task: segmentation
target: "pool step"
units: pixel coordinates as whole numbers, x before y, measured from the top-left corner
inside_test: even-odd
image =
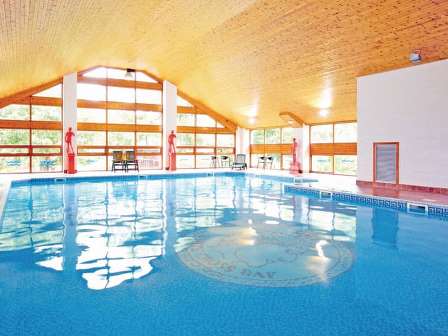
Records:
[[[428,215],[428,205],[417,203],[407,202],[407,211],[408,213],[415,214]]]
[[[65,178],[55,178],[53,179],[54,183],[64,183],[68,180]]]

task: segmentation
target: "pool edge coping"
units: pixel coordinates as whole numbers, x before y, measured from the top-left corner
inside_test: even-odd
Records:
[[[60,183],[64,183],[68,181],[90,182],[97,182],[103,180],[140,180],[163,179],[189,177],[228,176],[242,175],[259,178],[264,178],[276,180],[284,182],[282,187],[285,192],[296,193],[320,197],[321,193],[331,193],[331,199],[352,204],[370,206],[377,206],[401,211],[408,212],[408,204],[426,206],[428,211],[424,214],[417,214],[432,217],[439,217],[448,218],[448,205],[431,202],[414,201],[403,197],[396,198],[384,196],[369,195],[340,189],[311,186],[310,183],[316,182],[315,179],[304,176],[271,174],[267,172],[257,172],[229,170],[224,170],[220,171],[206,171],[158,172],[132,174],[106,175],[86,175],[81,176],[64,174],[60,176],[40,177],[31,177],[27,176],[23,178],[13,176],[0,182],[0,220],[3,218],[4,210],[8,197],[10,189],[14,184],[27,183],[43,184],[47,182]],[[301,183],[296,182],[297,179],[302,179]]]
[[[380,196],[357,193],[352,191],[333,189],[335,188],[320,188],[299,184],[284,184],[283,188],[285,192],[308,195],[312,195],[320,198],[321,192],[327,193],[331,193],[331,197],[326,198],[334,201],[338,201],[356,205],[361,205],[386,208],[408,213],[413,214],[430,217],[443,218],[448,219],[448,205],[429,202],[416,201],[408,199],[404,197],[396,198],[384,196]],[[409,212],[409,205],[421,205],[427,207],[427,212],[423,213]]]

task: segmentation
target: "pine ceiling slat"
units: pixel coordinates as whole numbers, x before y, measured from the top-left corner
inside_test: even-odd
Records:
[[[293,112],[307,123],[356,119],[356,76],[409,66],[408,55],[414,49],[421,49],[425,62],[448,58],[448,0],[366,0],[362,1],[322,0],[245,0],[233,1],[211,0],[76,0],[0,0],[0,98],[59,78],[64,74],[100,65],[145,69],[159,78],[170,80],[189,96],[243,126],[276,126],[284,123],[278,114],[283,111]],[[322,106],[330,108],[330,115],[324,119],[317,113]],[[256,125],[248,125],[249,116],[256,116]]]

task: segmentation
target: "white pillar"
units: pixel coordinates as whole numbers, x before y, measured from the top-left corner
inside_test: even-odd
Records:
[[[77,139],[77,72],[63,76],[63,106],[62,110],[63,126],[63,168],[64,172],[68,167],[67,156],[67,150],[64,139],[69,127],[71,127],[75,135],[73,142],[72,140],[73,148],[76,155],[77,153],[77,145],[76,147]]]
[[[310,126],[306,125],[303,125],[302,130],[302,141],[301,152],[299,157],[301,158],[302,168],[303,172],[308,173],[309,173],[310,169],[310,158],[309,154],[310,144],[309,134]]]
[[[236,150],[236,154],[246,154],[247,158],[247,162],[249,159],[248,157],[250,153],[250,130],[238,127],[237,126],[236,133],[236,141],[235,146]]]
[[[177,116],[177,87],[164,79],[163,84],[163,147],[162,168],[168,167],[168,137],[172,130],[176,132]]]

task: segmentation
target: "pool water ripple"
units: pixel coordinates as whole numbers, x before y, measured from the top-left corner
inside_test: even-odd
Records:
[[[364,206],[283,193],[282,182],[257,177],[235,176],[172,179],[108,180],[50,184],[19,184],[11,188],[0,227],[0,335],[312,335],[448,335],[448,275],[448,222],[387,209]]]

